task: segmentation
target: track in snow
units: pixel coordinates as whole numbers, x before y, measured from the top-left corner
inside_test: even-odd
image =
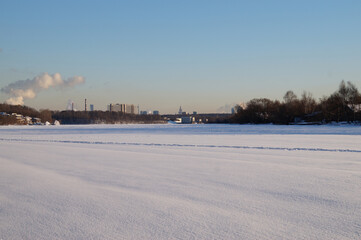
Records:
[[[50,140],[28,139],[10,139],[0,138],[0,141],[5,141],[9,142],[13,141],[18,142],[27,142],[50,143],[58,143],[81,144],[90,144],[113,145],[117,145],[140,146],[148,146],[165,147],[169,147],[206,148],[220,148],[243,149],[266,150],[272,150],[295,151],[305,151],[328,152],[344,152],[357,153],[361,153],[361,150],[349,149],[340,149],[318,148],[292,147],[277,147],[257,146],[253,146],[221,145],[196,144],[175,144],[153,143],[146,143],[124,142],[118,142],[110,141],[112,142],[104,141],[82,141],[76,140],[72,141],[68,140]]]

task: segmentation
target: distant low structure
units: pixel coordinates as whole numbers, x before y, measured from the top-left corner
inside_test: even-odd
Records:
[[[181,117],[182,124],[190,124],[195,123],[195,118],[191,116],[184,116],[186,117]]]
[[[178,123],[185,123],[183,124],[190,123],[200,124],[211,123],[229,123],[229,119],[230,119],[232,115],[228,113],[229,114],[223,113],[197,113],[196,115],[192,115],[188,114],[187,115],[175,114],[168,114],[160,115],[165,119],[166,119],[171,122]]]
[[[152,110],[154,111],[150,110],[143,110],[138,113],[141,115],[160,115],[160,112],[157,110]]]
[[[184,117],[176,118],[177,119],[173,122],[180,124],[191,124],[196,123],[195,121],[195,117],[189,116],[182,116]]]
[[[39,118],[33,118],[33,124],[36,125],[41,125],[41,119]]]

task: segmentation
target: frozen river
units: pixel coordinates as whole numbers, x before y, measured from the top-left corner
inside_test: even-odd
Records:
[[[168,125],[98,125],[68,126],[0,126],[0,239],[313,239],[361,239],[361,126],[293,126],[253,125]]]

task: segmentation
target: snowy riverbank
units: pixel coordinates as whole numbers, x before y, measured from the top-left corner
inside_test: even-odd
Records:
[[[0,239],[313,239],[357,239],[361,237],[361,202],[360,198],[361,184],[361,128],[357,126],[288,126],[260,125],[94,125],[72,126],[0,126]]]

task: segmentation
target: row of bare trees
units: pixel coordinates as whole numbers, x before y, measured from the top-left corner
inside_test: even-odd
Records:
[[[124,113],[120,112],[98,111],[92,111],[88,112],[82,111],[57,111],[59,112],[53,112],[52,118],[59,120],[63,124],[90,124],[105,123],[109,124],[120,123],[165,123],[164,119],[159,115],[141,115]]]
[[[236,114],[232,117],[232,121],[238,123],[263,123],[288,124],[298,122],[304,122],[325,123],[334,121],[338,122],[343,121],[352,122],[361,121],[361,96],[357,88],[353,83],[342,81],[339,86],[339,89],[328,97],[323,97],[317,101],[310,92],[304,92],[299,99],[293,91],[288,91],[284,96],[282,102],[265,98],[259,98],[250,100],[244,108],[240,106],[236,106]]]

